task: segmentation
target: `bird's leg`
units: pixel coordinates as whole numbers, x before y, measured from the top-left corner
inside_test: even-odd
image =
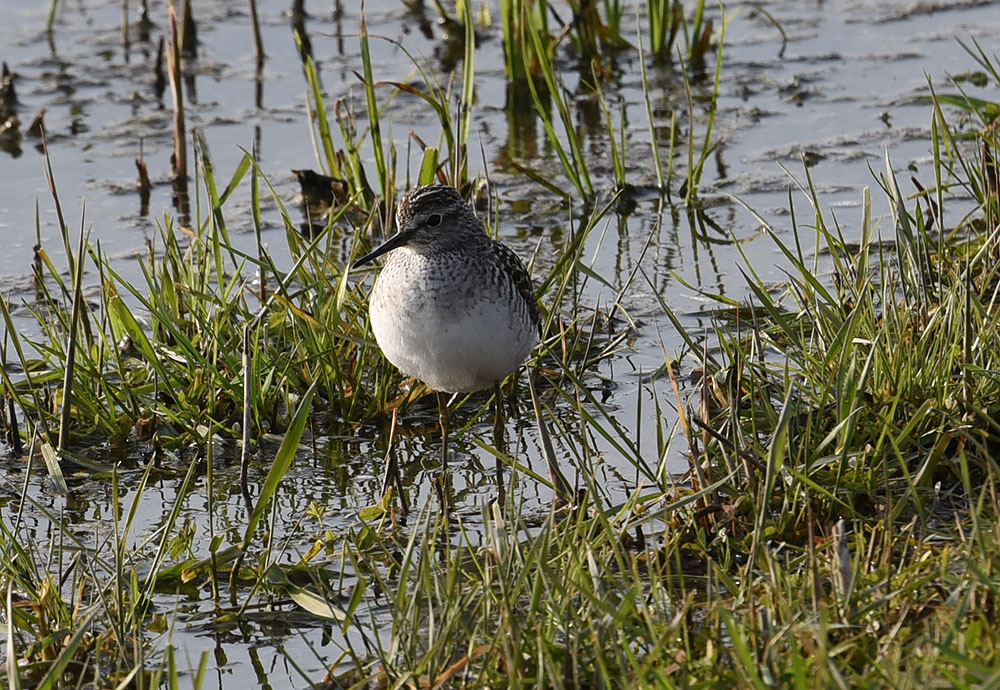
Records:
[[[441,495],[442,503],[446,504],[448,477],[449,472],[447,459],[448,453],[449,422],[448,399],[447,394],[439,391],[436,392],[438,405],[439,417],[439,423],[441,430],[441,460],[442,464],[441,483]]]
[[[502,509],[505,505],[505,486],[503,474],[503,464],[500,459],[499,452],[505,452],[505,444],[504,433],[505,429],[503,413],[502,394],[502,386],[500,381],[495,383],[494,392],[494,446],[498,453],[495,457],[496,467],[496,480],[498,491],[498,504]]]
[[[449,427],[448,400],[446,394],[441,392],[436,392],[437,399],[442,440],[441,445],[442,472],[448,472],[447,458]]]

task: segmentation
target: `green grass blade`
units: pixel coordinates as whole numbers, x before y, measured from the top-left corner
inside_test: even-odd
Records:
[[[314,382],[302,397],[263,484],[245,530],[242,544],[244,549],[248,547],[256,531],[257,526],[266,511],[270,501],[276,492],[296,453],[311,412],[311,403],[317,384]]]

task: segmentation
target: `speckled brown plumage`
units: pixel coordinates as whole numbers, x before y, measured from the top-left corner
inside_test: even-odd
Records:
[[[374,336],[388,359],[406,374],[422,380],[433,389],[449,392],[466,392],[488,388],[514,371],[524,360],[540,336],[541,320],[529,275],[517,255],[505,245],[491,239],[469,205],[452,186],[432,185],[413,189],[400,200],[397,210],[398,234],[354,265],[360,265],[382,254],[389,254],[372,290],[369,309]]]

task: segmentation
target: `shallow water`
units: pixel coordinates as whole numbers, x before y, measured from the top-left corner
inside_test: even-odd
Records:
[[[994,47],[1000,37],[1000,2],[802,2],[763,2],[788,35],[786,46],[770,20],[744,6],[728,28],[715,137],[722,141],[703,178],[710,216],[722,230],[705,239],[696,236],[683,212],[662,203],[653,193],[640,193],[634,210],[591,237],[585,255],[608,284],[621,286],[639,262],[651,285],[636,280],[621,301],[640,326],[628,351],[601,365],[592,382],[608,407],[646,449],[656,448],[655,396],[671,423],[669,384],[643,381],[683,346],[659,306],[655,290],[692,330],[709,327],[708,302],[689,286],[738,298],[746,294],[737,240],[758,273],[777,282],[783,275],[774,245],[759,232],[760,223],[730,196],[738,197],[787,237],[790,176],[804,180],[802,155],[808,155],[822,205],[833,210],[847,238],[860,223],[861,188],[872,187],[876,216],[888,214],[869,168],[883,170],[886,151],[902,181],[930,169],[929,107],[900,103],[975,67],[956,39]],[[166,18],[165,3],[152,2],[152,42],[141,42],[133,29],[124,47],[119,1],[62,2],[52,35],[45,34],[46,5],[1,0],[0,55],[16,74],[22,127],[43,107],[56,183],[71,227],[83,220],[126,278],[140,278],[133,255],[144,251],[164,213],[174,213],[170,183],[171,123],[169,93],[157,100],[151,67]],[[256,143],[260,164],[287,204],[294,205],[298,187],[290,169],[318,168],[305,109],[306,89],[285,3],[259,2],[267,61],[258,85],[244,3],[197,2],[200,46],[187,89],[189,126],[202,130],[221,180]],[[580,214],[506,164],[509,159],[560,176],[538,123],[524,129],[508,122],[497,25],[483,31],[477,56],[477,105],[472,130],[486,157],[470,161],[474,171],[488,171],[501,197],[501,237],[526,257],[539,244],[539,265],[549,265],[563,240],[569,214]],[[194,666],[202,649],[210,651],[219,687],[306,684],[285,658],[293,658],[314,682],[339,652],[338,629],[328,630],[307,619],[260,611],[227,628],[213,622],[211,600],[203,590],[184,597],[160,596],[160,612],[175,618],[173,640]],[[382,464],[371,438],[319,438],[313,455],[301,458],[286,477],[279,499],[285,561],[292,562],[326,529],[345,530],[377,493]],[[25,136],[16,150],[0,152],[0,230],[5,241],[0,257],[0,290],[14,302],[29,294],[36,199],[40,210],[42,242],[58,266],[65,262],[37,139]],[[346,2],[341,17],[333,17],[329,3],[315,3],[306,24],[327,94],[348,99],[363,111],[356,7]],[[624,100],[630,182],[642,190],[656,182],[649,164],[649,134],[636,57],[619,57],[604,96],[610,104]],[[371,34],[396,37],[442,73],[454,61],[429,9],[425,25],[399,1],[367,2],[367,21]],[[215,515],[208,516],[204,500],[188,499],[186,518],[198,525],[191,548],[205,556],[210,529],[239,536],[248,515],[236,488],[232,446],[218,448]],[[50,493],[42,474],[30,477],[32,497],[62,514],[83,541],[94,544],[107,527],[111,498],[105,481],[73,476],[76,499],[70,506]],[[489,436],[483,422],[455,444],[455,486],[461,497],[459,512],[474,525],[482,504],[492,498],[492,459],[472,442]],[[400,442],[415,506],[432,499],[429,477],[436,468],[436,437],[419,434],[420,422],[433,420],[433,410],[416,409],[408,421],[414,432]],[[404,169],[415,175],[419,159],[405,160],[409,130],[431,143],[439,138],[436,115],[416,98],[401,96],[388,111],[387,121]],[[682,133],[689,127],[683,84],[675,68],[649,65],[655,124],[661,133],[676,108]],[[604,125],[594,102],[586,100],[576,113],[595,183],[607,196],[612,185]],[[158,473],[141,501],[137,541],[163,523],[177,487],[178,473]],[[619,498],[636,486],[634,472],[603,439],[594,437],[608,494]],[[409,59],[389,41],[372,41],[377,80],[404,81],[413,71]],[[254,242],[245,190],[227,205],[235,244],[250,250]],[[527,419],[510,426],[516,454],[541,472],[539,439]],[[149,213],[141,214],[134,161],[141,147],[154,184]],[[522,478],[519,491],[528,513],[545,510],[549,495]],[[268,204],[264,239],[279,256],[285,239],[273,204]],[[696,134],[701,137],[710,79],[694,80]],[[36,514],[23,529],[41,543],[57,537],[49,521]],[[584,301],[607,306],[617,291],[590,283]],[[668,457],[670,470],[684,472],[683,442],[675,442]],[[576,90],[575,62],[561,55],[567,89]],[[9,496],[23,479],[23,464],[9,467]],[[304,514],[311,501],[326,508],[322,523]],[[965,83],[971,94],[996,100],[997,96]],[[795,192],[798,213],[808,218],[806,200]],[[372,617],[385,622],[385,613],[372,601]],[[252,479],[262,479],[269,447]],[[679,366],[684,375],[696,364],[688,358]],[[185,470],[185,457],[166,464]],[[142,448],[126,452],[143,462]]]

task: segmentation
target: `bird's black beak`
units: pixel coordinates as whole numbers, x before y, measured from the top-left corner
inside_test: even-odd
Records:
[[[356,269],[365,264],[390,251],[406,244],[410,238],[410,233],[399,232],[388,240],[383,243],[372,251],[356,260],[352,265],[352,269]]]

